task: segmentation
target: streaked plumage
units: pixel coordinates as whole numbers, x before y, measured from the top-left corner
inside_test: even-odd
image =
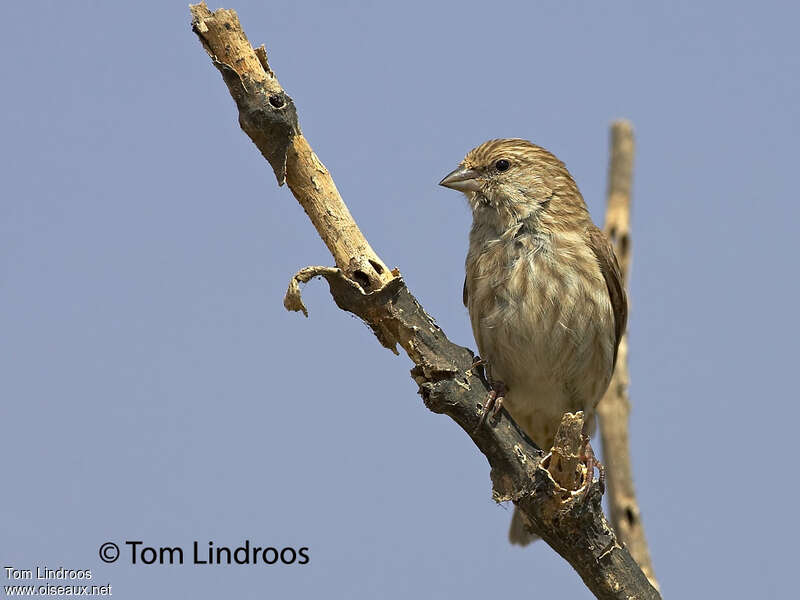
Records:
[[[487,361],[490,378],[506,385],[504,404],[519,425],[542,448],[548,451],[563,412],[582,410],[591,418],[608,385],[615,364],[617,347],[626,323],[627,307],[618,264],[609,242],[592,222],[580,192],[563,163],[546,150],[522,139],[504,139],[488,141],[469,152],[459,168],[441,182],[465,193],[474,214],[466,265],[464,296],[480,356]],[[530,539],[516,514],[510,535],[512,542],[525,543]]]

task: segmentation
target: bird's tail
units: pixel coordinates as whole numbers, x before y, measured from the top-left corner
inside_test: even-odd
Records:
[[[527,525],[526,519],[519,508],[515,507],[511,522],[509,533],[509,541],[513,544],[522,546],[526,546],[540,537],[530,531]]]

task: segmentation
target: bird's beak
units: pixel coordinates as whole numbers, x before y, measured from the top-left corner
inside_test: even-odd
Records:
[[[459,167],[444,177],[438,184],[458,191],[466,192],[471,191],[475,192],[480,191],[480,182],[478,181],[479,173],[475,170],[464,167]]]

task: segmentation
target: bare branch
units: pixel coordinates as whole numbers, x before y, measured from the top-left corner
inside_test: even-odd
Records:
[[[269,66],[264,46],[253,49],[245,34],[235,11],[224,9],[211,12],[204,3],[190,5],[193,28],[215,65],[220,71],[239,110],[239,123],[271,165],[281,186],[285,181],[309,217],[334,258],[337,266],[366,291],[377,289],[394,276],[367,242],[343,201],[328,171],[312,150],[300,130],[293,101],[285,92]]]
[[[211,13],[204,4],[192,5],[193,27],[228,86],[240,111],[240,124],[274,168],[280,184],[284,172],[280,162],[285,156],[285,177],[290,189],[304,208],[333,255],[339,268],[310,267],[299,272],[291,281],[284,305],[293,310],[304,310],[298,285],[317,275],[326,278],[336,305],[360,317],[371,327],[382,344],[395,350],[399,344],[415,364],[411,373],[429,410],[448,415],[463,428],[489,461],[495,500],[516,502],[536,532],[574,567],[594,595],[602,599],[660,598],[625,548],[618,543],[602,512],[599,488],[573,478],[566,489],[554,480],[540,451],[503,410],[491,425],[478,426],[489,388],[481,374],[472,371],[473,353],[451,342],[408,290],[398,272],[390,272],[362,236],[328,174],[300,132],[293,106],[267,64],[265,51],[250,48],[234,10],[221,10]],[[567,415],[558,439],[564,441],[563,457],[568,465],[582,416]],[[285,102],[270,101],[277,94]]]
[[[629,377],[627,363],[628,346],[626,333],[620,342],[616,367],[610,386],[596,409],[600,420],[603,458],[607,468],[608,495],[612,522],[620,538],[644,572],[653,586],[658,589],[634,488],[628,433],[630,408],[628,392]],[[613,122],[611,129],[610,153],[605,231],[613,243],[626,283],[628,278],[631,261],[630,216],[634,142],[632,126],[626,120]]]

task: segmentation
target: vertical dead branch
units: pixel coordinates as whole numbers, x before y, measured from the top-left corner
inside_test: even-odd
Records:
[[[626,333],[620,343],[616,368],[609,388],[596,410],[600,418],[603,458],[607,468],[608,494],[612,523],[620,539],[626,546],[653,586],[658,588],[646,539],[634,487],[629,442],[629,425],[630,403],[628,393],[629,376],[627,362],[628,345]],[[609,166],[605,231],[613,243],[627,286],[631,260],[630,216],[634,142],[633,129],[629,122],[621,120],[612,124],[610,142],[610,162]]]

